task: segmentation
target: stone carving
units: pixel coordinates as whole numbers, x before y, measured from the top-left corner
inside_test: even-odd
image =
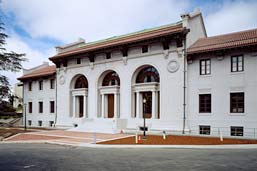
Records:
[[[63,75],[62,74],[59,78],[59,82],[62,86],[65,82],[65,76]]]
[[[167,70],[172,73],[176,72],[179,68],[179,64],[177,60],[172,60],[168,63],[167,68]]]

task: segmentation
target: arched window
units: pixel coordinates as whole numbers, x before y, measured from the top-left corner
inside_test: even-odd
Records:
[[[120,80],[118,74],[114,71],[113,71],[109,73],[104,77],[103,81],[102,86],[109,86],[120,85]]]
[[[78,77],[75,83],[75,89],[84,88],[88,88],[88,84],[87,80],[85,76],[81,76],[79,77]]]
[[[158,72],[154,67],[150,66],[149,67],[143,68],[138,74],[136,79],[136,83],[144,83],[155,82],[159,82],[159,74]]]

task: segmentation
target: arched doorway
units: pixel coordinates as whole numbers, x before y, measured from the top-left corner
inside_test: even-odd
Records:
[[[85,76],[83,75],[78,75],[74,77],[71,83],[71,87],[72,103],[72,117],[77,118],[85,118],[87,115],[87,104],[88,86],[88,82]]]
[[[159,117],[159,106],[160,92],[159,88],[160,84],[160,80],[159,73],[155,67],[148,65],[140,67],[139,67],[134,74],[133,78],[132,83],[135,83],[132,86],[132,95],[133,113],[133,117],[139,118],[143,118],[143,114],[147,118],[158,119]]]
[[[101,117],[104,118],[115,118],[119,117],[119,98],[120,80],[118,74],[114,71],[110,70],[112,71],[107,71],[102,74],[99,80],[100,83],[99,86],[100,99],[101,99],[100,105]]]

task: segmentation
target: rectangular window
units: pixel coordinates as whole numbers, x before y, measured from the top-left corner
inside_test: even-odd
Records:
[[[199,113],[211,113],[211,94],[200,94],[199,97]]]
[[[209,59],[203,59],[201,60],[200,61],[200,75],[210,75],[211,73],[211,60]]]
[[[29,82],[29,91],[32,91],[32,82]]]
[[[55,102],[54,101],[50,101],[50,113],[54,113],[55,111]]]
[[[32,121],[30,120],[28,120],[28,125],[31,126],[32,125]]]
[[[77,58],[77,64],[81,64],[81,58]]]
[[[233,113],[244,113],[244,93],[242,92],[238,93],[230,93],[230,112]]]
[[[211,135],[210,134],[211,129],[210,126],[204,125],[200,125],[199,128],[199,134],[207,135]]]
[[[242,55],[238,56],[232,56],[231,59],[231,72],[240,72],[244,71],[244,60]]]
[[[231,136],[243,136],[244,132],[244,128],[240,126],[231,126]]]
[[[50,89],[54,89],[55,87],[55,79],[50,79]]]
[[[43,80],[40,80],[39,83],[39,90],[43,90]]]
[[[39,113],[43,113],[43,102],[39,102]]]
[[[30,102],[28,103],[29,113],[32,113],[32,102]]]
[[[148,45],[143,45],[142,48],[142,53],[147,53],[148,51]]]
[[[49,126],[52,127],[54,126],[54,121],[49,121]]]
[[[111,59],[111,52],[107,52],[106,55],[106,59]]]
[[[40,126],[42,126],[42,121],[40,119],[38,122],[38,126],[42,127]]]

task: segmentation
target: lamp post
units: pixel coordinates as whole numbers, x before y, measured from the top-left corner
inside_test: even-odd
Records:
[[[146,103],[146,98],[144,98],[143,101],[143,110],[144,108],[143,114],[143,118],[144,122],[143,127],[144,127],[143,134],[143,139],[146,139],[146,131],[145,118],[146,120],[145,116],[146,108],[145,109]]]
[[[26,116],[26,103],[24,103],[24,127],[25,131],[27,131],[27,127]]]

